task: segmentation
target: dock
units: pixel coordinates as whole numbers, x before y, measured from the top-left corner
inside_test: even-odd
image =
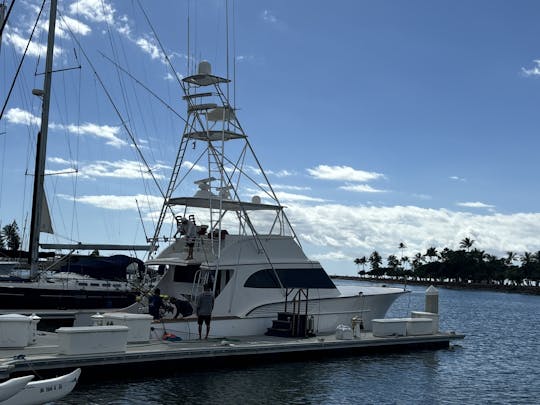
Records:
[[[125,351],[108,353],[74,354],[61,354],[59,348],[59,336],[55,333],[38,331],[36,343],[23,348],[0,349],[0,380],[30,373],[35,373],[41,376],[52,375],[79,367],[83,369],[82,375],[83,379],[99,379],[111,376],[147,375],[153,371],[174,371],[191,370],[195,367],[235,366],[251,362],[303,360],[318,359],[331,356],[356,355],[391,351],[396,352],[415,350],[449,348],[451,340],[464,339],[464,335],[453,333],[441,333],[419,336],[374,337],[371,332],[363,332],[351,339],[337,339],[335,334],[303,338],[292,338],[269,336],[257,336],[233,338],[215,338],[207,340],[190,340],[170,341],[154,338],[142,343],[127,343]]]

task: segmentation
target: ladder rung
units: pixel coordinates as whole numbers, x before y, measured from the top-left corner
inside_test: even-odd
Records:
[[[200,104],[192,105],[188,107],[188,113],[190,113],[194,111],[198,111],[212,109],[217,107],[217,104],[213,103],[209,103],[205,104]]]
[[[210,92],[206,92],[204,93],[196,93],[188,95],[184,95],[182,98],[185,100],[202,97],[207,97],[212,96],[212,93]]]

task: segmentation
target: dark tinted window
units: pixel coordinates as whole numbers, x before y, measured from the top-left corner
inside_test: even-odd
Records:
[[[200,266],[197,265],[190,265],[186,266],[175,266],[174,271],[174,276],[173,280],[176,282],[186,282],[191,283],[194,281],[195,275]]]
[[[321,268],[311,268],[309,269],[277,269],[278,276],[282,284],[285,288],[313,288],[332,289],[336,287],[325,271]]]
[[[258,271],[250,276],[246,281],[244,285],[245,287],[258,288],[280,288],[279,283],[277,279],[273,270],[268,269]]]
[[[333,282],[322,268],[310,268],[308,269],[276,269],[275,273],[272,269],[261,270],[253,274],[246,280],[245,287],[258,288],[279,288],[280,286],[275,274],[276,272],[284,288],[315,288],[332,289],[336,287]]]

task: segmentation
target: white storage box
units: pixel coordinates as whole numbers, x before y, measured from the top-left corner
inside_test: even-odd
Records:
[[[122,352],[126,352],[127,339],[129,328],[126,326],[114,325],[116,326],[99,326],[77,327],[62,327],[56,330],[59,340],[59,353],[68,355],[77,354],[94,354],[101,353]]]
[[[411,313],[411,317],[414,318],[424,318],[431,319],[432,321],[432,333],[436,335],[439,331],[439,314],[429,312],[417,311],[412,311]]]
[[[352,328],[346,325],[338,325],[336,329],[336,339],[341,340],[352,340],[353,338],[353,332]]]
[[[0,347],[5,348],[11,347],[14,348],[22,348],[27,346],[32,340],[32,317],[18,314],[7,314],[5,315],[0,315]]]
[[[431,319],[423,318],[408,318],[407,321],[407,325],[406,327],[408,336],[429,335],[433,334],[433,322]]]
[[[127,343],[139,342],[148,342],[150,337],[150,330],[153,317],[147,314],[138,314],[117,312],[119,313],[103,313],[103,325],[120,325],[127,326],[129,329]]]
[[[372,319],[372,326],[373,336],[378,337],[401,336],[405,336],[407,331],[407,318],[389,318],[385,319]]]

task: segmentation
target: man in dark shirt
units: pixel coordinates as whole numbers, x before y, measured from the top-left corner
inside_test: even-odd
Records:
[[[214,305],[214,297],[211,291],[212,285],[208,283],[204,287],[204,291],[198,295],[196,302],[196,311],[198,318],[198,325],[199,339],[203,338],[202,337],[202,327],[203,321],[206,325],[206,333],[205,338],[207,340],[210,328],[211,315]]]
[[[153,295],[149,297],[149,314],[153,316],[154,319],[159,319],[161,318],[160,313],[160,309],[163,305],[163,301],[161,296],[160,293],[160,289],[156,288]]]

